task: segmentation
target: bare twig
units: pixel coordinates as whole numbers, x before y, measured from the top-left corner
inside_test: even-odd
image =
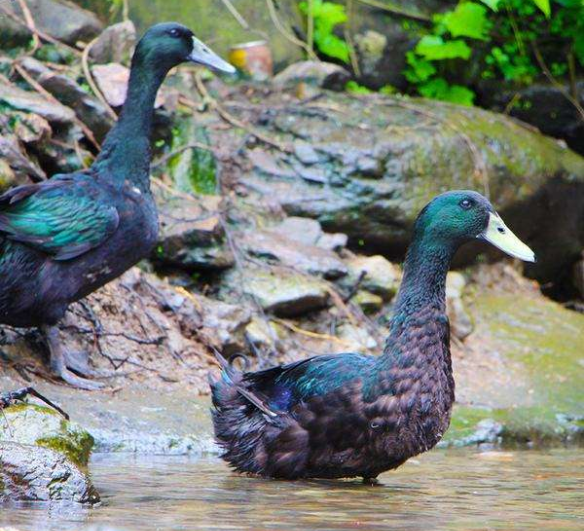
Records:
[[[24,0],[17,0],[20,6],[24,16],[26,24],[28,28],[31,32],[33,36],[33,49],[28,54],[33,54],[40,46],[40,39],[36,27],[35,23],[29,8]]]
[[[94,80],[89,67],[88,58],[92,47],[97,41],[99,37],[95,37],[84,49],[81,58],[82,69],[85,77],[91,89],[95,95],[105,107],[108,114],[115,120],[117,120],[117,116],[101,92]]]
[[[307,43],[310,53],[314,54],[314,0],[308,0],[307,5],[308,5],[307,24]]]
[[[532,47],[537,61],[545,76],[552,85],[572,104],[580,115],[581,121],[584,121],[584,109],[577,99],[555,78],[549,69],[539,49],[535,40],[532,43]]]
[[[316,61],[320,61],[318,57],[307,43],[299,39],[295,36],[287,31],[288,30],[284,27],[279,19],[274,1],[275,0],[266,0],[267,5],[270,16],[273,23],[278,31],[289,41],[295,45],[300,47],[305,50],[309,58]]]
[[[316,339],[324,340],[339,343],[347,346],[347,341],[340,338],[332,335],[319,333],[306,330],[295,325],[287,321],[274,317],[270,320],[281,325],[296,333],[309,337]]]
[[[249,30],[250,28],[249,24],[245,19],[239,12],[230,0],[221,0],[230,13],[244,29]]]
[[[357,55],[355,49],[354,41],[353,39],[351,22],[353,19],[353,9],[354,5],[353,0],[346,0],[347,21],[344,27],[344,36],[348,46],[349,50],[349,57],[351,62],[351,66],[356,77],[361,77],[361,71]]]
[[[14,68],[23,79],[35,90],[41,94],[47,99],[57,105],[62,105],[57,98],[56,98],[29,75],[23,67],[15,61],[13,64]],[[100,150],[100,145],[95,138],[90,128],[76,116],[73,121],[80,127],[84,134],[96,149]]]
[[[384,3],[379,0],[355,0],[362,4],[398,15],[426,22],[431,21],[431,17],[419,11],[408,8],[401,4],[396,4],[385,1]]]
[[[211,147],[205,144],[198,142],[190,142],[168,153],[163,155],[151,164],[151,169],[155,169],[167,163],[171,159],[177,155],[185,151],[192,149],[200,149],[211,152],[216,156],[216,151]]]

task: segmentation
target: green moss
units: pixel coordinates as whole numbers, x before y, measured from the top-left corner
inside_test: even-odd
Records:
[[[216,193],[217,181],[217,164],[213,153],[207,149],[191,148],[176,154],[168,163],[169,169],[178,188],[183,191],[211,195]],[[189,143],[194,142],[205,145],[210,144],[207,132],[204,128],[193,126],[191,120],[181,122],[180,126],[173,129],[171,151],[177,150]]]
[[[451,426],[444,438],[447,444],[456,444],[470,438],[476,432],[478,422],[489,418],[502,425],[501,440],[505,445],[526,444],[544,445],[565,442],[581,443],[584,439],[584,385],[583,347],[584,343],[584,315],[569,311],[552,301],[519,293],[499,294],[482,292],[480,296],[473,297],[472,304],[475,315],[480,316],[480,333],[488,336],[492,343],[491,348],[496,349],[525,379],[528,391],[513,389],[501,389],[502,393],[513,398],[513,406],[505,408],[484,408],[457,405],[454,409]]]
[[[60,436],[36,439],[37,445],[49,448],[64,454],[72,461],[79,466],[87,466],[94,443],[93,437],[86,432],[68,432],[66,436],[60,437]]]
[[[33,404],[18,404],[7,408],[4,412],[8,420],[10,427],[0,424],[0,437],[24,444],[34,444],[54,450],[65,455],[78,466],[87,466],[94,441],[92,436],[75,423],[66,420],[53,409]]]

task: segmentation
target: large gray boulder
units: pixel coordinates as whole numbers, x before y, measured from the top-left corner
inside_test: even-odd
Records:
[[[296,105],[282,105],[282,101],[293,96],[290,92],[255,93],[248,86],[244,95],[233,91],[224,97],[241,104],[237,113],[265,136],[282,144],[286,150],[279,150],[263,143],[250,143],[238,158],[237,180],[254,196],[269,204],[271,210],[282,210],[289,215],[316,218],[325,230],[349,234],[351,246],[401,261],[410,238],[414,220],[422,207],[438,194],[451,189],[473,189],[488,195],[510,227],[535,250],[539,262],[528,267],[528,273],[544,282],[553,281],[575,262],[584,243],[584,160],[563,145],[508,117],[482,110],[433,101],[371,95],[360,97],[321,90],[316,98]],[[232,141],[234,153],[242,140],[218,127],[208,127],[209,143],[227,149]],[[247,111],[246,104],[256,96],[262,100],[262,113]],[[471,246],[459,256],[461,261],[474,257],[478,249]]]

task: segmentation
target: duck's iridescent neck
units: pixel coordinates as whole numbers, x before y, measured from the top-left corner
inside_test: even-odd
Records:
[[[423,240],[414,240],[408,251],[404,265],[403,277],[394,308],[394,315],[391,321],[390,331],[392,335],[398,334],[401,329],[408,324],[410,317],[415,315],[425,308],[433,308],[443,312],[445,308],[445,293],[446,277],[453,255],[456,250],[453,246],[446,244],[438,244],[434,242],[427,242]]]
[[[98,175],[104,175],[110,180],[117,184],[122,185],[127,181],[142,189],[149,190],[149,175],[151,155],[150,140],[155,101],[157,93],[167,73],[167,68],[142,64],[138,58],[133,62],[129,82],[126,100],[116,124],[109,133],[94,164],[94,168]]]

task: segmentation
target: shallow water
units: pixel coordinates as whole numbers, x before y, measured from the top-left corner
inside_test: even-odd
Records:
[[[382,486],[365,486],[357,481],[314,481],[292,482],[263,480],[235,475],[216,457],[197,458],[167,457],[142,458],[125,455],[98,454],[92,461],[90,471],[104,502],[99,507],[74,511],[56,507],[4,507],[0,509],[0,527],[9,526],[24,531],[218,530],[367,530],[388,529],[400,531],[453,530],[584,530],[584,449],[559,449],[546,451],[482,452],[471,450],[435,450],[409,462],[397,471],[380,476]]]

